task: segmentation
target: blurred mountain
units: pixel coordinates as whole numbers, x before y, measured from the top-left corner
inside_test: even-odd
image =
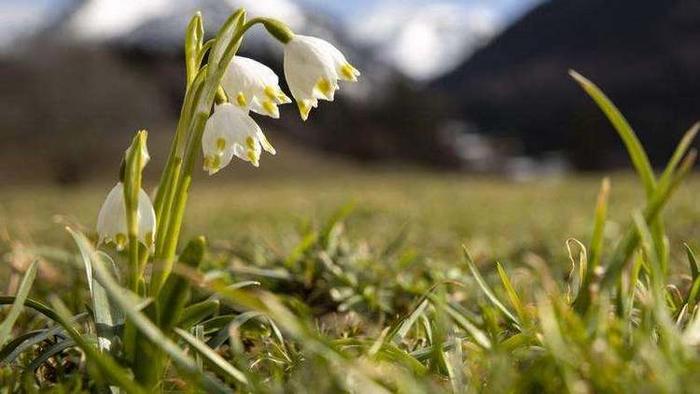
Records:
[[[484,3],[462,4],[449,1],[437,1],[408,5],[391,1],[377,3],[352,17],[339,18],[321,10],[325,8],[303,0],[63,0],[50,3],[51,7],[11,2],[7,5],[0,5],[0,57],[18,49],[17,42],[40,33],[43,37],[60,38],[85,43],[118,45],[150,51],[171,52],[180,48],[182,41],[182,34],[191,15],[196,11],[202,11],[208,33],[212,35],[234,9],[244,6],[250,16],[271,16],[287,22],[293,29],[303,34],[323,36],[348,48],[362,49],[367,62],[399,71],[411,79],[430,80],[448,72],[496,34],[510,20],[497,10],[497,6]],[[250,36],[258,49],[261,43],[275,45],[270,39],[259,40],[264,36],[258,30]],[[538,0],[521,0],[529,4]]]
[[[436,1],[410,6],[401,2],[387,2],[376,7],[366,17],[353,19],[349,35],[355,42],[373,48],[375,53],[381,54],[381,61],[396,68],[410,78],[421,81],[434,79],[450,71],[460,64],[481,46],[485,44],[501,29],[505,22],[494,10],[485,4],[468,5],[454,2],[444,2]]]
[[[149,128],[155,169],[166,153],[158,150],[166,146],[179,112],[183,96],[184,72],[181,41],[187,21],[196,10],[202,11],[209,34],[213,34],[226,17],[239,5],[245,6],[251,15],[273,15],[288,22],[300,32],[324,37],[337,44],[364,73],[359,83],[343,83],[333,105],[324,102],[303,125],[294,105],[283,106],[281,120],[256,117],[261,126],[283,144],[294,143],[361,161],[416,162],[432,166],[454,166],[459,162],[450,137],[445,138],[446,106],[438,96],[426,101],[423,89],[381,60],[383,54],[364,44],[356,45],[339,22],[324,14],[312,13],[290,0],[148,0],[88,0],[67,2],[53,22],[45,25],[39,32],[15,45],[9,56],[0,57],[0,103],[4,111],[0,121],[0,181],[24,181],[43,178],[65,183],[74,183],[113,173],[131,134],[141,128]],[[281,46],[258,29],[256,34],[246,37],[241,54],[257,58],[282,75]],[[27,165],[24,152],[38,152]]]
[[[483,134],[518,136],[526,154],[539,155],[553,151],[562,151],[579,169],[599,169],[627,162],[617,137],[596,107],[567,75],[567,70],[575,69],[599,84],[619,106],[635,128],[654,162],[658,165],[668,157],[683,132],[700,117],[700,2],[685,0],[550,0],[533,10],[476,53],[458,69],[436,82],[434,86],[447,94],[457,106],[460,117],[474,123]]]
[[[268,16],[283,20],[293,28],[310,25],[311,30],[322,30],[329,34],[322,21],[311,17],[307,11],[291,0],[148,0],[74,0],[73,5],[69,8],[69,15],[53,28],[68,33],[69,38],[83,42],[103,42],[153,51],[170,52],[178,50],[182,47],[183,34],[188,22],[195,12],[199,11],[204,15],[206,34],[213,35],[235,9],[242,7],[246,9],[249,17]],[[253,33],[254,41],[263,35]]]

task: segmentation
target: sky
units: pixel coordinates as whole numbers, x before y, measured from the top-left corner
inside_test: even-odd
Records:
[[[392,0],[301,0],[302,3],[315,6],[329,11],[338,16],[351,16],[363,14],[367,10],[382,4],[393,2],[397,3],[400,1]],[[534,1],[528,0],[445,0],[444,2],[463,4],[474,4],[478,3],[491,4],[500,10],[505,14],[511,14],[520,12],[523,8],[527,8]],[[4,13],[3,9],[9,10],[22,8],[27,9],[39,9],[56,5],[64,4],[69,0],[3,0],[0,4],[0,12]],[[435,2],[435,0],[402,0],[399,2],[407,6],[426,4]]]

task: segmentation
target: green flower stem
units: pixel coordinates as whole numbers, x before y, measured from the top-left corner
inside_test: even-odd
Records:
[[[132,291],[137,292],[138,290],[138,282],[140,275],[140,264],[138,248],[139,243],[137,235],[130,232],[128,237],[129,243],[128,253],[129,263],[129,287]]]
[[[176,184],[182,160],[181,149],[181,142],[190,118],[187,116],[190,111],[192,92],[200,72],[200,66],[203,58],[211,45],[210,43],[203,44],[204,31],[201,13],[197,12],[188,25],[186,32],[185,49],[186,78],[187,78],[185,99],[182,106],[180,118],[165,167],[159,185],[154,203],[154,208],[156,212],[157,222],[156,256],[158,256],[158,250],[162,245],[162,239],[165,232],[160,230],[163,223],[167,223],[167,203],[171,200],[172,186]]]
[[[207,120],[209,116],[219,87],[225,71],[233,57],[236,53],[245,32],[256,24],[268,24],[271,20],[264,18],[254,18],[241,26],[230,41],[221,59],[214,68],[206,70],[206,78],[200,96],[195,98],[193,106],[195,110],[190,128],[189,138],[185,150],[184,160],[174,192],[167,224],[163,224],[164,239],[162,252],[155,264],[152,278],[150,291],[152,296],[156,296],[170,273],[174,262],[178,243],[192,179],[192,174],[201,146],[201,138]]]
[[[182,158],[173,155],[174,159],[171,165],[166,165],[165,174],[161,182],[165,185],[159,187],[155,207],[157,222],[157,228],[155,246],[155,256],[160,257],[162,253],[162,247],[167,230],[166,226],[168,219],[169,210],[172,199],[173,187],[172,185],[177,183],[176,177],[178,176],[182,163]]]
[[[158,310],[158,325],[166,334],[170,333],[180,319],[184,308],[188,304],[191,293],[191,281],[187,278],[177,275],[172,275],[166,282],[163,287],[156,302]],[[191,269],[197,270],[202,262],[206,247],[206,241],[204,237],[200,236],[190,241],[179,256],[178,262]]]
[[[139,249],[138,262],[139,260],[139,282],[143,281],[144,274],[146,266],[152,250],[148,247],[142,244]],[[144,296],[144,294],[140,290],[137,294]]]
[[[170,216],[175,187],[179,182],[184,148],[182,145],[185,138],[185,134],[189,129],[194,109],[193,103],[198,102],[194,98],[198,96],[206,75],[202,69],[198,69],[197,74],[192,83],[188,84],[178,123],[168,159],[158,188],[154,204],[157,218],[156,250],[155,257],[159,261],[163,256],[163,245],[169,230]],[[244,12],[240,9],[223,25],[217,37],[202,45],[194,63],[198,67],[202,64],[205,55],[209,52],[210,62],[213,56],[213,49],[221,37],[244,17]],[[187,43],[192,41],[192,29],[188,28],[188,33],[186,39]],[[188,59],[186,63],[190,74],[192,62]],[[192,50],[186,50],[186,55],[192,55]],[[190,48],[191,44],[186,44],[186,48]]]
[[[190,126],[194,104],[201,93],[202,85],[206,75],[206,66],[200,69],[192,84],[187,90],[176,132],[171,148],[171,150],[158,191],[156,198],[155,205],[157,220],[156,251],[155,258],[162,258],[162,250],[168,231],[169,220],[175,191],[175,187],[178,183],[182,164],[182,146],[186,131]]]
[[[128,238],[129,283],[129,288],[135,292],[138,290],[138,284],[141,273],[139,252],[138,229],[138,213],[139,193],[141,189],[142,171],[145,164],[144,160],[146,149],[147,132],[144,130],[138,132],[134,138],[132,143],[126,153],[124,192]]]
[[[180,178],[176,189],[175,198],[172,205],[172,217],[167,229],[168,233],[165,239],[164,250],[164,256],[155,263],[151,284],[151,295],[157,295],[162,285],[170,273],[174,261],[188,194],[192,179],[192,172],[197,155],[197,151],[201,146],[201,137],[209,113],[201,113],[196,116],[194,135],[195,137],[190,145],[183,169],[184,174]]]
[[[156,251],[155,256],[158,261],[162,260],[164,255],[164,246],[170,234],[171,215],[173,210],[173,203],[176,192],[176,187],[179,183],[183,161],[182,158],[182,153],[175,153],[175,161],[173,166],[166,168],[172,172],[168,182],[164,187],[165,191],[163,200],[160,208],[159,223],[159,228],[156,243]],[[182,142],[178,141],[185,138],[185,133],[180,131],[191,129],[191,121],[196,105],[201,97],[208,66],[204,66],[199,72],[195,79],[191,90],[187,93],[180,122],[182,126],[178,128],[178,133],[176,137],[178,144],[174,149],[180,149]],[[158,271],[159,267],[155,267],[154,272]]]

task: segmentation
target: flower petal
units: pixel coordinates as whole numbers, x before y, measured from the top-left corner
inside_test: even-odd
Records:
[[[128,231],[126,219],[126,210],[124,196],[124,186],[121,181],[115,185],[106,198],[99,212],[96,227],[99,237],[99,243],[103,243],[114,242],[118,250],[122,250],[128,243]],[[156,224],[156,220],[154,208],[148,195],[141,189],[138,197],[137,218],[138,240],[151,249],[155,238]]]
[[[260,155],[263,149],[274,154],[274,149],[269,143],[257,123],[250,117],[246,111],[230,103],[226,103],[216,107],[214,113],[207,122],[202,139],[202,147],[204,155],[204,167],[211,175],[229,164],[233,156],[249,162],[255,166],[259,165]]]
[[[230,100],[240,107],[260,114],[278,118],[280,113],[276,105],[291,102],[279,86],[279,77],[268,67],[252,59],[239,56],[235,56],[226,71],[222,82],[222,86],[229,96]]]
[[[311,109],[317,106],[319,99],[333,101],[335,93],[339,87],[337,81],[340,79],[352,81],[356,81],[360,73],[353,66],[349,64],[345,57],[339,50],[329,43],[318,38],[300,35],[296,35],[285,46],[284,69],[288,84],[292,94],[297,103],[302,119],[306,120]]]

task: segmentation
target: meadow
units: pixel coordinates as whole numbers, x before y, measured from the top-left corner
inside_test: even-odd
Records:
[[[544,263],[563,293],[572,264],[566,242],[574,238],[588,245],[593,231],[593,215],[602,174],[572,175],[519,182],[497,177],[481,177],[413,169],[375,169],[344,164],[333,167],[328,173],[315,171],[301,163],[301,170],[279,174],[273,169],[256,178],[246,176],[238,183],[231,174],[223,184],[200,178],[188,215],[185,239],[200,233],[209,236],[208,270],[230,273],[232,282],[254,280],[278,294],[306,303],[304,313],[330,337],[365,339],[382,335],[382,326],[398,321],[412,309],[435,280],[460,280],[470,285],[450,290],[453,301],[470,300],[464,307],[478,314],[487,302],[471,279],[460,245],[467,245],[477,266],[494,286],[498,286],[497,262],[511,271],[516,288],[531,297],[543,288],[530,282]],[[70,225],[82,229],[93,238],[97,209],[109,185],[92,184],[69,188],[38,184],[5,187],[0,193],[4,293],[16,292],[22,273],[35,258],[42,262],[30,296],[41,300],[59,293],[72,311],[83,310],[90,296],[77,249],[63,226]],[[337,258],[353,256],[346,270],[363,286],[376,286],[386,292],[382,303],[371,298],[346,305],[338,294],[334,300],[332,287],[348,289],[318,273],[319,279],[309,280],[286,263],[304,248],[307,235],[321,230],[341,210],[344,217],[334,225],[334,233],[342,247]],[[690,289],[684,242],[696,246],[700,229],[700,209],[696,197],[700,189],[700,176],[691,176],[677,193],[665,212],[671,248],[673,280],[684,292]],[[605,246],[613,249],[632,219],[629,213],[644,205],[643,187],[632,172],[610,173],[609,217],[604,232]],[[34,388],[76,390],[94,389],[94,383],[80,374],[80,356],[66,352],[37,370]],[[485,365],[510,372],[502,388],[555,392],[563,387],[557,373],[529,376],[545,380],[547,387],[521,383],[515,370],[522,361],[502,359],[500,353]],[[316,373],[311,376],[324,387],[305,389],[293,374],[277,382],[279,389],[306,392],[331,391],[344,388]],[[384,382],[389,391],[450,390],[448,374],[436,367],[438,373],[412,389]],[[492,391],[493,380],[467,368],[464,380],[477,379],[458,391]],[[16,332],[41,327],[45,322],[31,313],[24,313],[15,327]],[[40,354],[46,347],[37,347],[7,365],[16,367]],[[21,379],[5,368],[5,384],[19,384]],[[254,333],[270,340],[272,332],[255,326]],[[165,380],[166,388],[179,389],[176,379]],[[276,387],[266,380],[258,392]],[[611,381],[605,389],[620,388],[620,382]],[[413,328],[419,337],[426,328]],[[268,348],[266,357],[275,358]]]
[[[239,248],[249,244],[260,244],[271,253],[283,256],[299,242],[301,233],[306,226],[320,225],[338,210],[346,206],[352,207],[343,230],[354,240],[379,250],[400,236],[403,246],[431,259],[454,263],[461,259],[461,244],[469,245],[475,254],[491,261],[499,259],[517,262],[528,252],[548,259],[566,257],[566,239],[589,240],[593,224],[591,217],[602,178],[607,176],[611,178],[612,189],[606,238],[611,244],[619,237],[633,210],[642,206],[644,201],[643,189],[632,172],[619,171],[608,174],[569,175],[520,181],[497,176],[476,176],[417,169],[366,168],[344,163],[320,174],[294,161],[287,166],[303,169],[277,174],[274,169],[257,177],[246,173],[242,180],[236,180],[236,174],[227,174],[223,182],[202,178],[193,193],[193,203],[187,213],[186,237],[205,233],[213,243]],[[59,187],[41,184],[7,186],[0,193],[0,215],[3,219],[3,235],[6,246],[11,241],[29,245],[70,247],[72,241],[62,228],[67,224],[76,224],[88,232],[93,232],[99,206],[110,185],[91,184],[74,187]],[[695,197],[700,190],[700,177],[689,177],[667,209],[672,242],[677,246],[684,242],[694,244],[699,232],[700,210]]]

